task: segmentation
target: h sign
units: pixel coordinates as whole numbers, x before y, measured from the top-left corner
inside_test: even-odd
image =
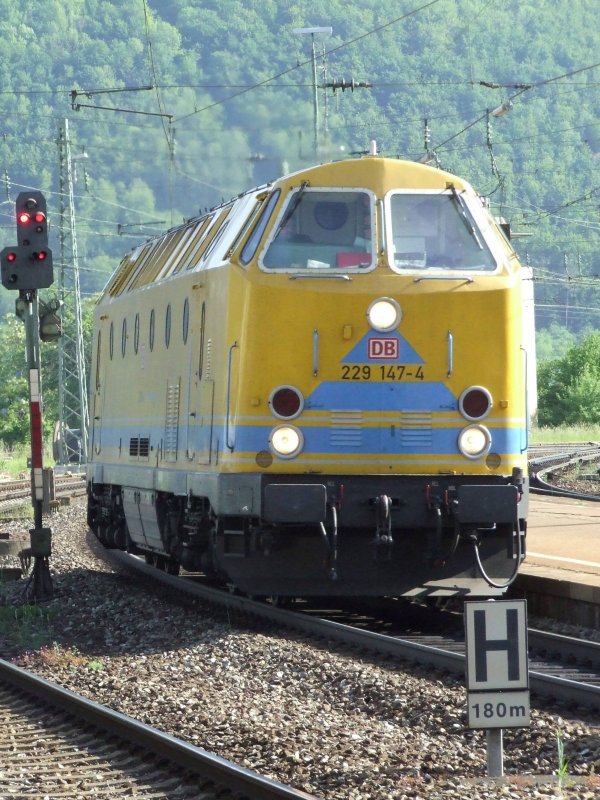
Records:
[[[490,691],[508,689],[516,690],[529,688],[527,642],[526,609],[526,600],[505,601],[466,602],[464,606],[467,661],[467,691]]]

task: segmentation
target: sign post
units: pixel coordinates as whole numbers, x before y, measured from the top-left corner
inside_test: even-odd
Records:
[[[486,729],[488,749],[488,776],[493,777],[503,776],[503,755],[502,730],[507,727],[522,727],[530,725],[530,711],[526,600],[505,601],[465,602],[464,609],[465,618],[467,695],[469,727]]]

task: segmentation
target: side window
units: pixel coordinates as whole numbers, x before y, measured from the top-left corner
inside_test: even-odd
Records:
[[[153,351],[155,334],[155,312],[153,308],[150,313],[149,326],[149,347],[151,352]]]
[[[134,351],[136,355],[138,352],[139,345],[140,323],[140,317],[139,312],[135,315],[134,330]]]
[[[167,306],[165,318],[165,345],[168,350],[170,344],[171,328],[171,306],[169,303]]]
[[[227,252],[227,257],[230,257],[231,255],[237,248],[246,235],[251,226],[257,217],[263,205],[264,201],[268,197],[268,193],[264,192],[257,196],[255,202],[252,207],[231,243]]]
[[[138,247],[128,255],[123,258],[114,276],[111,280],[108,286],[108,292],[111,296],[115,296],[121,293],[126,283],[138,267],[138,260],[143,251],[142,247]]]
[[[215,250],[216,246],[223,236],[228,226],[229,222],[228,220],[223,223],[219,229],[215,234],[212,240],[203,255],[201,261],[205,262],[213,251]]]
[[[224,222],[227,218],[231,210],[231,206],[220,210],[217,216],[215,216],[213,222],[206,230],[206,232],[199,244],[190,260],[187,269],[193,269],[203,262],[207,253],[211,251],[216,237],[218,237],[222,226]]]
[[[185,268],[187,268],[192,257],[203,239],[205,233],[209,226],[214,215],[210,215],[201,218],[194,226],[191,230],[191,234],[187,239],[184,244],[177,263],[174,269],[174,274]]]
[[[100,380],[101,358],[101,332],[99,330],[97,339],[96,362],[95,388],[97,392],[100,387]]]
[[[122,357],[125,357],[126,352],[127,332],[127,320],[128,319],[124,318],[122,324],[122,341],[121,343]]]
[[[269,198],[262,213],[256,223],[249,237],[240,254],[240,262],[245,265],[251,261],[255,254],[280,195],[280,190],[276,190]]]
[[[189,300],[190,299],[186,298],[184,303],[182,323],[182,331],[183,343],[186,344],[187,342],[189,330]]]
[[[140,250],[135,260],[134,269],[129,271],[121,287],[122,291],[129,291],[135,284],[140,274],[144,269],[149,259],[152,259],[153,255],[160,243],[160,239],[153,239],[145,244]]]

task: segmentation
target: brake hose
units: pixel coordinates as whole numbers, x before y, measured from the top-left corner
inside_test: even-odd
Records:
[[[507,589],[515,580],[518,574],[521,561],[521,555],[522,551],[521,544],[521,534],[517,518],[517,556],[515,568],[511,576],[506,583],[502,584],[497,583],[488,576],[484,568],[480,557],[476,534],[471,534],[470,538],[473,543],[476,561],[479,570],[483,578],[492,588],[501,589]]]

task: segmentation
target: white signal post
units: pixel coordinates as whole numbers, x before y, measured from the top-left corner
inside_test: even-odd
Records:
[[[527,644],[527,616],[525,600],[497,601],[465,602],[464,609],[466,648],[466,664],[468,719],[469,726],[473,728],[487,729],[488,760],[488,776],[493,777],[503,776],[502,730],[507,727],[522,727],[530,725],[529,674]]]
[[[34,502],[38,500],[43,500],[43,451],[42,428],[42,416],[40,382],[39,368],[30,368],[29,373],[30,401],[31,447],[32,457],[31,461],[32,477],[32,498]]]
[[[18,303],[23,314],[26,332],[27,359],[29,374],[31,445],[31,485],[34,516],[34,526],[30,531],[31,554],[34,560],[33,571],[29,587],[29,593],[33,600],[49,600],[54,595],[48,560],[51,553],[51,529],[43,526],[42,512],[43,506],[43,439],[41,377],[38,299],[36,290],[20,291]]]

